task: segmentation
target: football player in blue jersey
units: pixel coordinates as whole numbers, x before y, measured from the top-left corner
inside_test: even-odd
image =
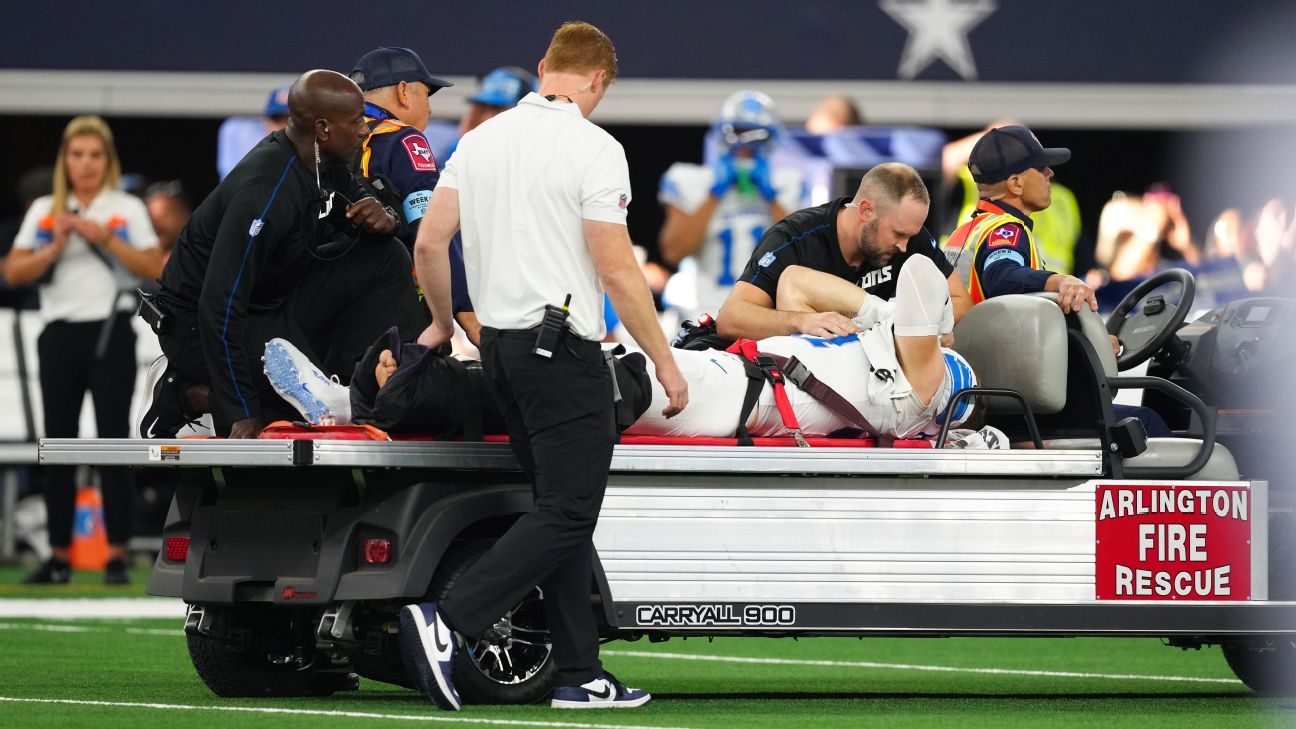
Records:
[[[724,151],[709,165],[675,162],[662,177],[658,197],[666,212],[659,241],[662,258],[670,265],[677,265],[690,256],[696,264],[696,299],[685,294],[677,304],[689,318],[705,312],[716,314],[766,229],[802,204],[803,180],[798,170],[772,167],[769,158],[782,129],[773,100],[757,91],[740,91],[727,98],[712,129]]]

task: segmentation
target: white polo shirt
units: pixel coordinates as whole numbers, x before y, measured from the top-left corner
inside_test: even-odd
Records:
[[[135,301],[133,296],[117,294],[131,291],[139,282],[107,250],[101,251],[112,267],[96,256],[90,245],[74,230],[66,247],[54,267],[51,279],[40,286],[40,316],[46,323],[61,320],[72,322],[105,320],[115,305],[118,311],[133,311]],[[83,210],[74,195],[68,197],[68,210],[105,226],[115,235],[134,247],[144,249],[156,247],[158,242],[144,203],[134,196],[120,190],[104,189]],[[52,196],[45,196],[36,200],[28,210],[14,242],[15,249],[37,250],[53,241]]]
[[[628,169],[623,148],[612,136],[583,117],[575,103],[548,100],[531,92],[514,108],[492,118],[464,136],[441,175],[438,185],[458,190],[466,279],[476,313],[482,325],[502,329],[526,329],[542,322],[545,304],[561,305],[568,293],[572,295],[569,324],[576,335],[596,342],[606,335],[603,317],[604,291],[585,241],[583,219],[625,225],[630,196]]]

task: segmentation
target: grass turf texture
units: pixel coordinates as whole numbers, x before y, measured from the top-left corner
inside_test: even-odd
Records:
[[[22,581],[30,570],[16,565],[0,565],[0,599],[9,598],[78,598],[101,597],[145,597],[145,588],[152,566],[128,568],[132,584],[123,586],[117,585],[111,586],[103,584],[103,572],[75,570],[70,583],[65,585],[22,585]]]
[[[197,707],[306,710],[396,715],[407,718],[273,714],[92,705],[35,704],[0,701],[0,726],[8,727],[253,728],[393,727],[403,724],[524,725],[529,722],[627,726],[712,727],[946,727],[1058,726],[1077,727],[1289,727],[1296,723],[1296,700],[1256,698],[1239,683],[933,672],[912,669],[755,664],[618,655],[625,651],[790,660],[868,662],[1043,671],[1233,678],[1217,648],[1184,652],[1150,639],[811,639],[798,641],[761,639],[675,640],[661,645],[612,643],[605,647],[607,666],[632,685],[648,688],[656,699],[648,708],[627,711],[559,712],[543,706],[507,707],[470,706],[457,714],[442,713],[409,690],[362,679],[361,691],[308,699],[224,700],[211,695],[192,670],[178,620],[77,620],[8,619],[0,624],[0,697],[163,703]],[[83,632],[57,632],[38,628],[53,625]]]

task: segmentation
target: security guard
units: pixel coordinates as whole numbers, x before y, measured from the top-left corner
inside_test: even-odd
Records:
[[[363,146],[359,161],[359,173],[379,188],[378,192],[400,207],[405,223],[398,236],[411,252],[418,227],[439,177],[438,164],[422,131],[427,125],[430,113],[430,96],[453,83],[431,75],[418,55],[408,48],[381,47],[361,57],[349,74],[364,93],[365,103],[364,116],[371,133]]]
[[[1077,311],[1086,303],[1096,312],[1097,305],[1093,289],[1071,275],[1047,272],[1035,240],[1031,214],[1048,208],[1051,203],[1052,167],[1070,160],[1070,150],[1063,148],[1044,148],[1032,132],[1023,126],[1005,126],[989,130],[974,146],[969,159],[969,168],[978,188],[980,199],[972,213],[972,218],[955,230],[944,247],[968,285],[969,294],[974,304],[997,295],[1045,291],[1058,293],[1058,305],[1065,311]]]

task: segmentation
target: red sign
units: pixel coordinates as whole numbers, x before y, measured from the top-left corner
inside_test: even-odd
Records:
[[[1204,483],[1159,485],[1101,484],[1096,488],[1096,600],[1250,600],[1251,584],[1251,495],[1249,487]]]

